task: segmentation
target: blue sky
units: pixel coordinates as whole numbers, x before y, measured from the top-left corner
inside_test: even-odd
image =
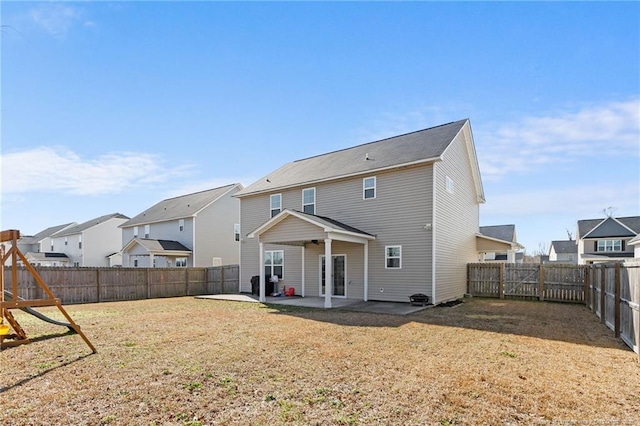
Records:
[[[1,227],[32,235],[52,225],[85,221],[114,211],[133,216],[162,199],[236,182],[247,185],[289,161],[466,118],[470,118],[487,201],[480,209],[481,225],[515,224],[519,241],[531,253],[573,233],[578,219],[605,217],[601,210],[614,206],[616,216],[640,215],[640,2],[192,2],[2,2],[1,59]]]

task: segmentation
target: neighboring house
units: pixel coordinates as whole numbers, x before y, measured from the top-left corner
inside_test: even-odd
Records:
[[[241,203],[241,223],[246,236],[241,243],[240,291],[252,292],[251,277],[260,276],[260,299],[265,300],[268,276],[278,275],[277,290],[294,287],[296,295],[324,297],[326,307],[332,307],[331,298],[408,302],[411,295],[421,293],[428,295],[430,303],[436,304],[462,297],[466,291],[466,264],[478,259],[479,207],[485,200],[469,119],[455,122],[289,163],[237,193]]]
[[[634,244],[629,244],[640,232],[640,216],[618,218],[610,217],[603,219],[597,219],[579,220],[577,225],[578,257],[578,264],[584,264],[629,260],[634,257]]]
[[[126,242],[122,248],[122,265],[126,267],[203,267],[239,264],[240,224],[239,210],[240,202],[233,196],[243,188],[241,184],[235,183],[221,187],[164,200],[154,205],[121,225],[122,242]]]
[[[578,245],[576,240],[557,240],[551,242],[551,246],[549,252],[549,256],[548,261],[551,262],[569,264],[578,264]]]
[[[629,241],[629,245],[634,247],[634,256],[632,256],[636,259],[640,259],[640,234]]]
[[[56,260],[57,255],[64,253],[52,253],[51,246],[51,237],[57,233],[77,224],[75,222],[66,224],[50,227],[32,236],[22,236],[17,242],[18,249],[29,259],[29,254],[40,253],[48,253],[49,255],[46,261],[43,256],[31,256],[30,263],[41,266],[61,266],[60,261]],[[11,246],[11,242],[5,242],[7,252]],[[23,264],[19,259],[18,264]],[[7,264],[11,261],[9,257]]]
[[[24,255],[29,264],[36,266],[43,266],[52,267],[59,266],[66,267],[70,265],[70,260],[67,255],[63,253],[39,252],[29,252]]]
[[[482,241],[477,245],[480,252],[480,261],[494,261],[510,263],[523,263],[524,253],[517,253],[517,250],[525,248],[517,242],[515,225],[511,224],[507,225],[481,226],[479,231]],[[494,244],[500,244],[504,247],[495,251]],[[488,247],[485,251],[485,243]]]
[[[119,226],[130,218],[119,213],[112,213],[67,228],[51,236],[51,251],[66,254],[70,261],[70,266],[81,267],[109,267],[109,255],[119,250],[122,245],[122,236]]]

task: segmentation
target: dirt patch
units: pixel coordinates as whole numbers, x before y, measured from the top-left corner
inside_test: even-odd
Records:
[[[79,336],[69,334],[0,352],[1,425],[71,424],[76,425],[269,425],[273,424],[336,425],[511,424],[539,424],[640,423],[640,367],[636,356],[586,309],[578,305],[479,299],[470,299],[452,309],[429,309],[404,317],[387,315],[268,306],[259,304],[182,298],[66,306],[99,351],[94,356]],[[31,337],[67,331],[18,312],[16,316]],[[55,309],[41,309],[54,317]]]

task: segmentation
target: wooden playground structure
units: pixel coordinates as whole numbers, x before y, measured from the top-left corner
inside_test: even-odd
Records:
[[[35,269],[27,260],[18,248],[18,241],[21,233],[17,230],[1,231],[0,238],[0,257],[2,261],[0,272],[0,349],[21,345],[32,342],[31,341],[10,310],[19,309],[49,323],[65,327],[81,336],[93,353],[98,352],[86,336],[65,310],[62,305],[60,299],[56,298],[49,288],[44,282]],[[42,299],[26,300],[18,296],[18,280],[17,275],[18,259],[20,259],[25,268],[30,272],[37,284],[42,290],[46,297]],[[35,307],[56,306],[69,323],[64,323],[50,318],[35,310]],[[11,257],[11,290],[5,289],[5,264]],[[4,243],[10,242],[11,246],[6,253]]]

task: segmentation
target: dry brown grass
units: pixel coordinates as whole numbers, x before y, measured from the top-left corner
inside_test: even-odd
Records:
[[[407,317],[306,309],[183,298],[66,306],[99,351],[94,356],[78,335],[64,335],[0,352],[0,423],[6,425],[49,424],[96,425],[246,425],[298,424],[303,425],[531,424],[640,424],[640,366],[635,355],[583,306],[533,302],[472,299],[457,307],[429,309]],[[65,331],[18,312],[20,322],[31,336]],[[42,309],[52,315],[56,310]]]

